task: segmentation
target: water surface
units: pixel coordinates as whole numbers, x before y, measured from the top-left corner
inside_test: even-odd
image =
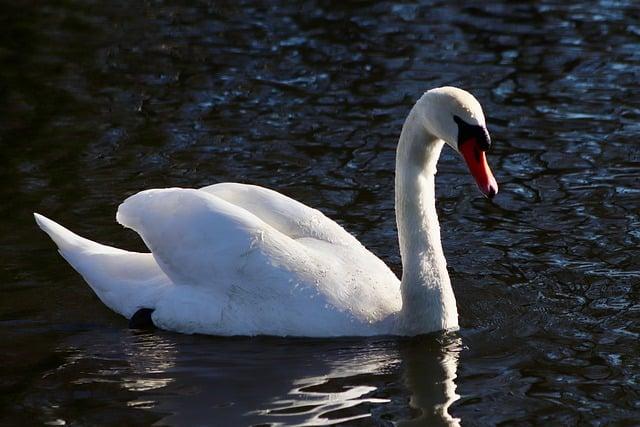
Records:
[[[636,424],[640,418],[640,180],[640,99],[637,95],[640,59],[640,11],[634,1],[568,2],[480,2],[464,7],[448,2],[400,3],[288,2],[269,5],[247,2],[95,2],[49,1],[34,6],[6,1],[0,7],[0,62],[0,252],[0,411],[3,424],[218,425],[391,425],[401,422],[416,425]],[[502,189],[493,203],[481,197],[457,154],[445,148],[439,166],[437,194],[444,248],[458,301],[461,331],[409,339],[316,340],[260,338],[227,339],[129,331],[125,321],[102,305],[33,223],[31,211],[44,213],[88,238],[133,250],[145,249],[139,238],[113,221],[117,205],[127,196],[147,187],[200,186],[222,181],[238,181],[268,186],[318,209],[337,220],[400,274],[393,206],[394,149],[404,117],[423,90],[446,83],[469,89],[482,101],[494,143],[489,159]]]

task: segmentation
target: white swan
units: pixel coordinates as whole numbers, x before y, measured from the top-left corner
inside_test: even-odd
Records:
[[[402,281],[398,279],[387,266],[341,227],[318,211],[269,189],[236,183],[222,183],[199,189],[151,189],[131,196],[120,205],[116,218],[119,223],[138,232],[152,253],[135,253],[107,246],[82,238],[43,216],[35,214],[36,222],[56,243],[62,256],[81,274],[102,301],[113,310],[128,318],[137,313],[147,313],[156,327],[180,332],[219,335],[265,335],[318,337],[384,335],[411,335],[458,327],[457,309],[441,244],[434,197],[434,182],[438,157],[445,142],[462,154],[481,191],[491,199],[497,192],[497,184],[486,162],[485,152],[491,145],[481,106],[470,93],[453,87],[441,87],[426,92],[413,107],[404,124],[397,149],[395,187],[396,214],[403,270]]]

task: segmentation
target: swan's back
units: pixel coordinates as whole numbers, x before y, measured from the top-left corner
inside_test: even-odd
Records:
[[[328,218],[321,211],[309,207],[295,200],[275,191],[259,186],[235,183],[219,183],[199,189],[220,198],[253,214],[274,228],[293,239],[308,238],[313,238],[331,243],[349,246],[361,246],[360,242],[336,223]]]

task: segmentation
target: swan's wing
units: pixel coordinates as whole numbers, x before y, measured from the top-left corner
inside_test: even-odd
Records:
[[[223,334],[259,334],[324,336],[335,334],[355,334],[372,333],[375,323],[398,311],[401,305],[398,280],[383,263],[334,222],[323,216],[318,220],[314,210],[298,205],[313,212],[308,216],[287,208],[290,198],[271,198],[258,204],[261,214],[278,226],[279,230],[243,207],[229,202],[207,191],[176,188],[144,191],[127,199],[118,210],[117,221],[140,234],[164,273],[177,285],[157,307],[154,319],[167,329]],[[294,218],[314,218],[322,224],[314,227],[304,223],[287,223],[287,212]],[[281,230],[307,230],[315,236],[292,238]],[[184,307],[189,307],[189,314],[184,316]],[[323,235],[323,227],[331,229]]]
[[[309,207],[295,200],[270,189],[253,185],[234,183],[221,183],[208,186],[199,190],[214,195],[246,210],[285,235],[293,239],[310,238],[344,246],[361,246],[357,239],[332,220],[327,217],[320,211]]]
[[[290,262],[304,265],[304,250],[293,240],[286,237],[247,210],[205,192],[193,189],[170,188],[147,190],[131,196],[120,205],[117,215],[117,222],[138,232],[164,272],[177,284],[186,284],[222,290],[227,290],[240,280],[250,280],[252,275],[262,275],[278,272],[277,266]]]
[[[335,222],[318,210],[309,207],[295,200],[270,189],[252,185],[233,183],[221,183],[199,189],[200,191],[215,195],[251,213],[273,228],[307,249],[324,266],[331,264],[333,258],[343,264],[343,268],[330,270],[342,275],[342,280],[336,279],[333,286],[342,287],[344,281],[358,276],[360,282],[377,283],[383,288],[390,284],[395,289],[397,278],[381,260],[368,250],[352,235]],[[376,295],[376,289],[369,288],[366,292]],[[368,272],[375,279],[364,280]]]

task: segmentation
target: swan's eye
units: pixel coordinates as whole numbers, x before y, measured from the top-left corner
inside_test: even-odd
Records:
[[[472,139],[476,141],[478,148],[483,151],[487,151],[490,147],[491,143],[490,137],[486,127],[478,125],[473,125],[466,122],[456,115],[452,117],[458,127],[458,139],[457,143],[459,148],[463,143]]]

